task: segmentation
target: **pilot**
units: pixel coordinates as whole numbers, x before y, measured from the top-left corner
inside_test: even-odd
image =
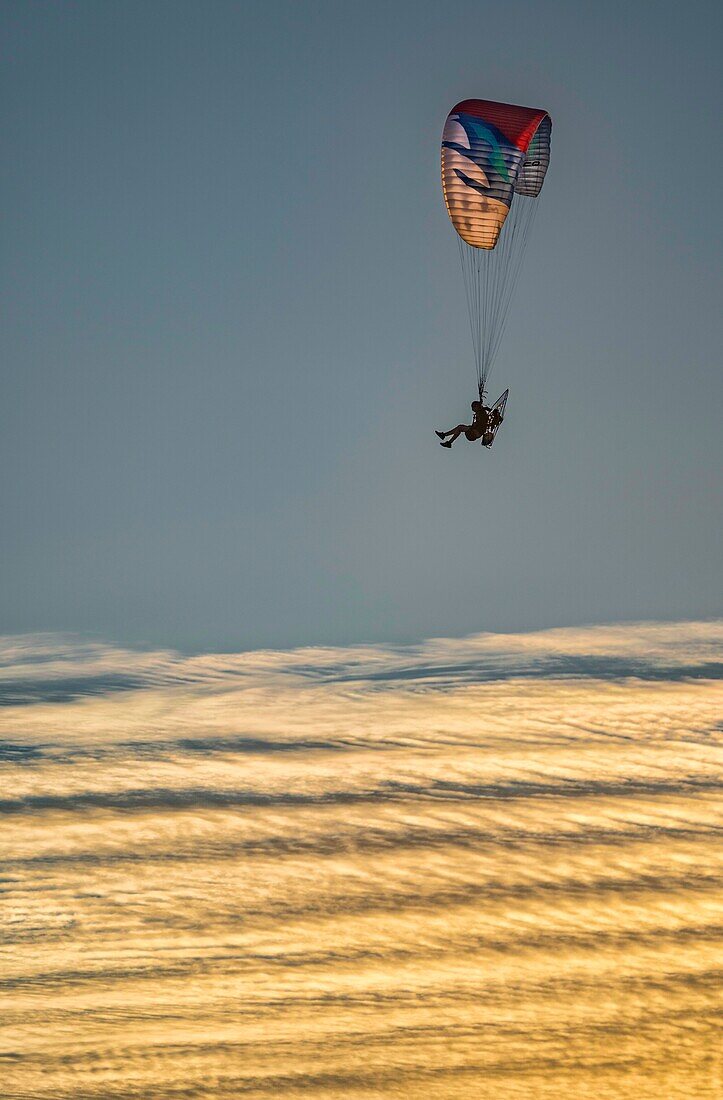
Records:
[[[439,437],[441,447],[450,448],[460,435],[464,434],[468,441],[474,442],[483,437],[491,423],[491,415],[489,407],[483,404],[482,400],[476,400],[471,403],[473,414],[472,424],[459,424],[451,430],[443,432],[436,430],[435,434]]]

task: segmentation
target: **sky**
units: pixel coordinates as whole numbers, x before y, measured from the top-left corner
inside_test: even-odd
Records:
[[[612,620],[701,618],[721,613],[721,447],[719,126],[721,5],[659,2],[363,3],[5,2],[2,9],[2,326],[0,622],[3,633],[61,631],[186,652],[413,641],[430,636],[526,630]],[[450,107],[468,96],[546,107],[553,119],[552,164],[491,389],[511,389],[505,426],[491,452],[461,444],[441,451],[432,430],[462,420],[474,393],[474,372],[457,251],[439,183],[439,134]]]
[[[45,635],[0,639],[0,817],[2,821],[0,944],[3,1086],[8,1100],[152,1100],[311,1097],[315,1100],[468,1100],[559,1100],[716,1100],[721,1094],[721,706],[723,621],[648,623],[427,640],[419,643],[191,655]]]

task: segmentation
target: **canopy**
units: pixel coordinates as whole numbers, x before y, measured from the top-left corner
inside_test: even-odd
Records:
[[[551,120],[547,111],[471,98],[454,106],[445,123],[442,144],[442,184],[447,211],[458,236],[472,335],[479,390],[482,396],[504,331],[507,314],[550,159]]]
[[[495,247],[516,193],[531,197],[539,195],[550,160],[551,119],[546,111],[483,100],[465,100],[455,106],[447,118],[442,139],[442,183],[447,210],[455,228],[464,241],[473,247],[491,249]]]

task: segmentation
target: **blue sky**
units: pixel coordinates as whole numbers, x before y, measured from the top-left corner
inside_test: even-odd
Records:
[[[1,439],[2,493],[0,620],[4,632],[72,631],[189,650],[402,641],[485,630],[510,631],[615,619],[700,617],[721,612],[720,273],[720,6],[715,4],[405,3],[392,4],[6,3],[3,8],[3,298]],[[438,157],[441,127],[452,104],[471,95],[546,107],[554,121],[552,166],[492,388],[511,387],[508,418],[492,453],[461,444],[445,454],[431,431],[462,418],[474,393],[474,375],[456,247],[440,194]]]

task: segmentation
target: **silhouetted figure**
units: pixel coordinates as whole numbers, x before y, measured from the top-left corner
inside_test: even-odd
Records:
[[[460,435],[464,434],[468,441],[474,442],[482,438],[490,426],[490,409],[479,400],[475,400],[470,404],[473,411],[473,421],[471,425],[459,424],[454,428],[446,432],[435,431],[440,440],[440,445],[446,448],[451,448],[453,444]]]

